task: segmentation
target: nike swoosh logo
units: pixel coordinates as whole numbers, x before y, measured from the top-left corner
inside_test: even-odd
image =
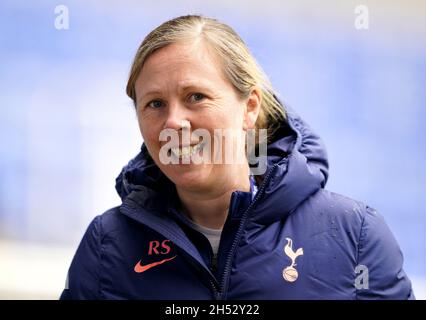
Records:
[[[137,273],[141,273],[146,271],[154,267],[169,261],[170,261],[177,257],[175,255],[174,257],[161,260],[161,261],[156,262],[145,265],[141,265],[141,260],[135,265],[134,270]]]

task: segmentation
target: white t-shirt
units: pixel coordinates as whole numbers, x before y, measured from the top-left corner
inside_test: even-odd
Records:
[[[197,224],[191,221],[192,227],[196,230],[204,235],[209,241],[213,250],[214,257],[215,255],[216,257],[218,250],[222,229],[214,229],[205,227]]]
[[[190,222],[192,225],[193,229],[194,229],[203,234],[209,241],[211,245],[213,252],[213,259],[216,260],[220,241],[222,229],[215,229],[209,228],[199,225],[194,222],[190,220]],[[258,190],[256,183],[253,177],[254,176],[250,176],[251,185],[252,199],[253,200]]]

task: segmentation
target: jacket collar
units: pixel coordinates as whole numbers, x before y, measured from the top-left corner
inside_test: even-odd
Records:
[[[320,189],[325,187],[328,176],[328,162],[326,150],[321,140],[303,120],[291,109],[287,107],[287,127],[284,134],[279,134],[277,139],[268,146],[268,169],[265,180],[259,189],[259,196],[254,205],[251,215],[251,219],[258,223],[266,225],[286,217],[307,198]]]

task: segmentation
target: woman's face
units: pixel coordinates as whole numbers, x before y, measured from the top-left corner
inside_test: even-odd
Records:
[[[152,158],[165,175],[179,187],[199,190],[230,181],[237,170],[242,169],[241,165],[214,163],[213,156],[216,152],[213,141],[216,129],[227,129],[244,135],[246,129],[254,126],[253,119],[247,116],[247,99],[241,98],[223,73],[220,63],[203,42],[199,41],[195,43],[182,43],[169,45],[156,51],[148,57],[137,79],[135,87],[136,91],[138,121],[144,141]],[[191,163],[182,164],[182,160],[177,164],[172,163],[164,164],[160,159],[160,150],[166,145],[168,141],[160,141],[160,134],[164,129],[175,130],[181,139],[175,147],[186,145],[182,141],[182,136],[185,132],[190,134],[197,129],[204,129],[209,132],[212,139],[210,152],[212,156],[210,163]],[[168,155],[179,158],[182,152],[191,152],[197,148],[186,149],[168,148]],[[205,148],[204,151],[196,151],[199,157],[207,156]],[[190,144],[194,146],[200,141],[191,139]]]

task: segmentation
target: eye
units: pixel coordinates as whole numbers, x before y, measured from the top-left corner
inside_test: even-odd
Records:
[[[189,96],[189,101],[195,103],[200,101],[204,99],[205,97],[206,96],[201,93],[194,93]]]
[[[147,107],[148,107],[152,108],[157,109],[163,106],[165,104],[160,100],[154,100],[150,101],[147,105]]]

